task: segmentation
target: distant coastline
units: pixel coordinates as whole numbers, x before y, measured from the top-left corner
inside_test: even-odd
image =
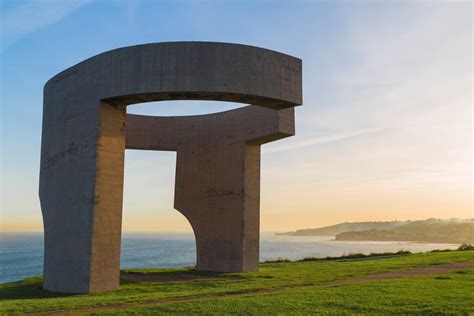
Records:
[[[474,219],[451,219],[445,220],[430,218],[432,219],[413,221],[361,222],[349,222],[318,228],[297,230],[293,232],[277,233],[275,235],[296,236],[335,236],[336,241],[402,241],[413,242],[459,244],[464,243],[474,244]]]

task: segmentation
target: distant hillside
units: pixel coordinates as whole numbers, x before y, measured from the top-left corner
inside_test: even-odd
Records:
[[[319,228],[298,230],[294,232],[281,233],[277,235],[302,236],[336,236],[336,240],[353,241],[411,241],[422,242],[445,243],[474,243],[474,220],[470,219],[463,220],[459,219],[442,220],[438,219],[427,219],[429,220],[411,221],[371,222],[365,222],[345,223]]]
[[[474,243],[474,222],[455,222],[435,221],[430,220],[426,221],[421,221],[411,222],[401,226],[390,229],[382,230],[374,229],[362,231],[357,231],[343,232],[336,235],[336,240],[343,241],[406,241],[419,242],[442,243]]]
[[[275,235],[301,236],[334,236],[340,233],[352,231],[361,231],[375,229],[390,229],[404,224],[408,221],[392,221],[390,222],[349,222],[318,228],[296,230],[295,232],[277,233]]]

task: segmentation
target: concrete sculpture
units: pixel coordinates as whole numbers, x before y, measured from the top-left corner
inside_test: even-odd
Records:
[[[203,42],[173,42],[141,45],[112,50],[90,58],[60,73],[46,83],[44,90],[43,124],[39,191],[45,231],[44,288],[53,292],[86,293],[118,289],[119,280],[124,158],[125,148],[177,151],[175,197],[174,207],[187,218],[195,232],[198,270],[230,272],[258,270],[259,241],[260,144],[294,135],[294,107],[302,104],[301,60],[281,53],[246,45]],[[184,100],[220,100],[251,104],[243,108],[214,114],[178,117],[156,117],[125,114],[129,104],[151,101]]]

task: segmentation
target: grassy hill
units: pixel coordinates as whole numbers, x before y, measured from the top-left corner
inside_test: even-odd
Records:
[[[407,222],[395,221],[389,222],[348,222],[319,228],[305,229],[297,230],[293,232],[276,233],[276,235],[300,236],[334,236],[338,234],[343,232],[354,231],[361,231],[373,229],[389,229],[397,226],[402,225]]]
[[[184,315],[195,314],[216,315],[231,314],[254,315],[295,314],[330,314],[341,315],[357,313],[372,314],[465,314],[474,313],[474,298],[472,288],[474,281],[474,251],[464,251],[433,252],[422,254],[408,254],[404,253],[356,258],[311,259],[299,262],[277,262],[261,264],[260,272],[248,273],[201,273],[191,269],[152,269],[123,271],[121,285],[118,291],[84,295],[75,295],[46,292],[41,289],[42,278],[36,277],[17,282],[0,284],[0,315],[32,313],[39,314],[51,313],[80,314],[169,314]]]
[[[445,243],[474,243],[474,220],[465,220],[453,219],[449,220],[431,219],[426,220],[414,221],[369,222],[344,223],[320,228],[298,230],[294,232],[284,233],[279,235],[302,236],[336,236],[336,240],[353,241],[407,241],[422,242]]]
[[[414,221],[398,227],[387,230],[379,230],[375,229],[362,231],[343,232],[336,235],[336,240],[359,241],[407,241],[420,242],[443,243],[474,243],[474,223],[462,222],[447,223],[442,221]]]

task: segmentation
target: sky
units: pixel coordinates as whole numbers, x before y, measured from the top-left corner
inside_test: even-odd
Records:
[[[282,231],[318,227],[349,221],[413,220],[431,218],[473,218],[472,152],[472,5],[470,1],[197,1],[28,0],[2,0],[0,4],[1,189],[0,231],[42,231],[42,220],[38,191],[42,111],[42,89],[47,80],[59,72],[89,57],[115,48],[145,43],[171,41],[211,41],[241,43],[267,48],[295,56],[303,59],[303,89],[304,105],[296,109],[296,136],[263,145],[261,172],[261,231]],[[172,207],[176,153],[126,150],[123,220],[123,231],[190,232],[191,227],[184,217]],[[132,105],[127,108],[128,113],[155,115],[184,115],[212,113],[242,106],[241,104],[195,101],[170,101]]]

